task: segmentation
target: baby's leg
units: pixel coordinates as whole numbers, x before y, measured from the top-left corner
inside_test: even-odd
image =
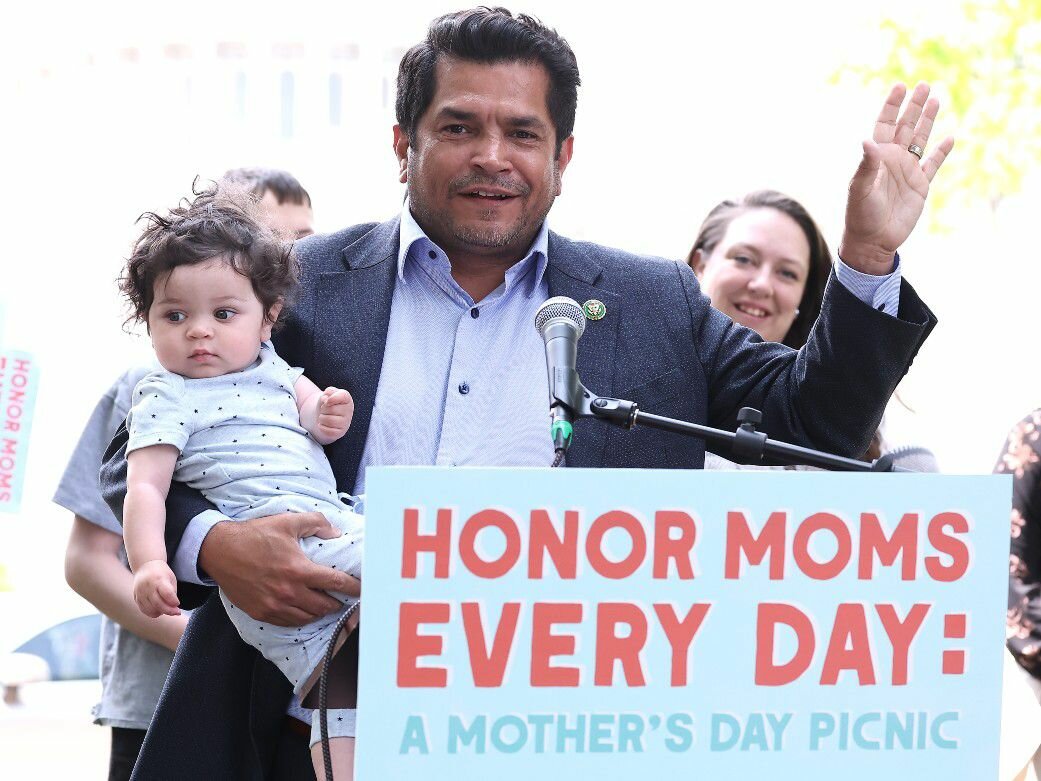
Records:
[[[244,641],[258,650],[264,657],[273,662],[293,685],[296,692],[302,696],[312,687],[319,677],[322,664],[326,656],[338,623],[350,609],[345,626],[347,634],[343,632],[337,633],[337,651],[347,635],[352,634],[359,617],[360,605],[357,599],[352,598],[352,604],[341,611],[326,616],[302,627],[283,627],[256,621],[232,604],[224,592],[219,592],[229,617]]]
[[[327,518],[343,532],[338,538],[324,540],[314,536],[303,538],[300,542],[303,552],[315,563],[345,572],[355,577],[361,578],[362,558],[364,539],[364,529],[361,516],[348,512],[335,514],[327,513]],[[357,598],[337,593],[331,594],[349,605],[355,602]]]
[[[334,781],[353,781],[354,755],[355,738],[343,737],[341,738],[330,738],[329,747]],[[326,777],[324,760],[321,741],[310,748],[315,775],[318,781],[325,781]]]
[[[355,711],[331,709],[327,712],[328,734],[328,742],[334,781],[353,781],[353,775],[355,740]],[[312,718],[311,743],[311,755],[316,778],[320,781],[326,779],[325,767],[319,719],[319,712],[315,711]]]
[[[330,706],[340,708],[354,708],[356,695],[357,645],[357,637],[354,633],[360,621],[360,605],[356,604],[341,632],[337,635],[327,681],[328,685],[328,701]],[[298,694],[307,701],[305,707],[314,708],[318,707],[318,685],[324,665],[325,653],[306,681],[298,687]],[[340,652],[349,639],[353,641],[346,652]]]
[[[357,625],[361,610],[355,608],[342,633],[338,636],[335,654],[330,667],[328,699],[330,707],[327,713],[329,747],[335,781],[353,780],[354,749],[354,730],[356,694],[357,635],[351,637],[349,652],[341,652],[340,648]],[[301,546],[306,555],[315,563],[343,571],[355,577],[361,577],[362,554],[364,535],[361,516],[346,511],[328,519],[344,533],[338,538],[327,540],[311,537],[301,540]],[[312,723],[311,753],[316,776],[321,781],[326,778],[319,723],[320,712],[315,710]],[[309,694],[306,698],[308,706],[316,706],[317,684],[321,669],[321,664],[299,690],[302,695]],[[334,592],[333,596],[344,601],[346,610],[357,604],[357,598]]]
[[[343,532],[340,537],[332,539],[321,539],[314,536],[300,540],[302,551],[315,563],[345,572],[355,577],[360,577],[364,536],[363,516],[345,509],[341,511],[326,510],[327,519]],[[350,613],[344,628],[337,636],[333,662],[334,668],[339,656],[339,650],[345,639],[353,633],[358,624],[360,616],[359,598],[336,592],[328,592],[344,603],[344,610]],[[321,667],[320,663],[298,689],[303,696],[310,692],[320,677]],[[349,707],[331,698],[330,702],[335,707]],[[333,614],[334,623],[339,622],[341,614]],[[330,683],[337,679],[331,670]]]

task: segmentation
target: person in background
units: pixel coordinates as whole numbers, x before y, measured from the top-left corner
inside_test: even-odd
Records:
[[[234,168],[225,173],[221,180],[243,187],[256,199],[265,222],[286,238],[297,240],[313,234],[313,210],[309,194],[292,174],[282,170],[263,168]]]
[[[189,617],[189,612],[152,619],[141,613],[133,599],[133,580],[124,551],[121,526],[102,498],[98,475],[104,451],[130,410],[132,389],[154,367],[146,366],[127,370],[102,396],[88,421],[57,488],[53,501],[73,513],[73,523],[66,551],[65,572],[68,585],[103,614],[100,650],[101,700],[92,711],[97,724],[112,727],[109,781],[122,781],[130,777],[176,649]],[[293,238],[314,233],[310,197],[297,180],[288,172],[258,168],[239,168],[228,171],[224,178],[249,191],[260,205],[265,219],[281,235]],[[310,724],[310,713],[295,707],[291,711],[300,721]]]
[[[687,259],[714,307],[738,323],[754,329],[764,340],[778,342],[797,349],[803,346],[819,314],[832,264],[829,248],[813,219],[797,201],[777,191],[762,190],[750,193],[737,200],[725,200],[713,208],[705,219]]]
[[[65,574],[69,586],[102,613],[100,656],[101,700],[93,709],[95,724],[111,727],[110,781],[129,779],[176,648],[187,623],[189,613],[150,620],[137,609],[132,590],[132,578],[123,549],[121,527],[101,497],[98,472],[109,438],[125,420],[134,386],[147,374],[149,367],[140,367],[125,372],[99,400],[83,431],[58,486],[54,501],[75,515],[66,551]]]
[[[1005,709],[1012,708],[1017,711],[1012,718],[1029,722],[1037,718],[1037,711],[1032,702],[1041,702],[1041,506],[1041,409],[1033,411],[1011,429],[993,472],[997,474],[1012,474],[1012,494],[1010,556],[1006,642],[1008,650],[1020,669],[1021,675],[1011,675],[1006,671],[1003,701]],[[1032,739],[1016,749],[1016,767],[1023,770],[1015,779],[1036,779],[1041,776],[1041,751],[1038,740]],[[1024,764],[1022,760],[1032,752],[1032,756]],[[1023,690],[1030,691],[1030,698],[1022,694]]]
[[[1018,663],[1034,680],[1037,691],[1041,695],[1041,505],[1041,409],[1031,412],[1010,431],[1003,451],[994,469],[995,474],[1011,474],[1013,478],[1007,633],[1007,646]]]
[[[832,255],[821,231],[806,209],[796,200],[776,190],[758,190],[735,200],[724,200],[712,209],[705,219],[687,259],[712,305],[738,323],[754,330],[766,341],[780,342],[797,350],[804,345],[820,313],[826,284],[832,269]],[[890,451],[901,466],[919,471],[938,472],[935,457],[927,449],[915,446],[903,446]],[[714,453],[706,453],[705,469],[737,468],[736,464]],[[876,432],[863,458],[871,462],[881,455],[883,446],[880,430]]]

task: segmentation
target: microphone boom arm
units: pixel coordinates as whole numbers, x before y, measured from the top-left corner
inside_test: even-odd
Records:
[[[884,455],[870,463],[771,439],[756,427],[761,420],[761,412],[749,407],[742,408],[738,414],[739,428],[732,432],[640,411],[636,402],[591,394],[578,380],[576,374],[575,378],[580,392],[578,408],[572,409],[574,418],[594,418],[618,427],[630,429],[640,425],[702,439],[708,442],[727,444],[734,455],[759,462],[765,454],[786,464],[815,466],[832,471],[871,472],[904,472],[913,471],[894,466],[892,456]],[[554,394],[554,403],[565,403]]]

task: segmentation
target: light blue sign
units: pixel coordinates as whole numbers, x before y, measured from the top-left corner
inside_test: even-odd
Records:
[[[357,754],[358,779],[423,778],[481,781],[674,778],[876,781],[880,778],[989,781],[997,777],[1011,483],[1006,476],[856,475],[803,472],[733,472],[606,470],[382,468],[369,470]]]
[[[32,355],[23,351],[0,349],[0,512],[16,512],[20,506],[29,446],[32,417],[39,383],[39,371]]]

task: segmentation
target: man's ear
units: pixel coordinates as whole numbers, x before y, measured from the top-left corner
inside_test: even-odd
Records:
[[[693,254],[693,258],[691,264],[695,274],[699,279],[703,276],[704,270],[708,259],[706,253],[701,249],[696,249]]]
[[[278,299],[269,309],[265,317],[262,327],[261,335],[262,341],[266,341],[270,340],[273,326],[277,320],[279,315],[283,308],[284,302],[282,299]]]
[[[399,163],[399,182],[403,183],[407,183],[407,173],[409,149],[409,139],[405,132],[400,125],[395,124],[393,128],[393,145],[395,153]]]
[[[573,154],[574,135],[567,138],[562,145],[556,161],[557,172],[556,181],[556,189],[555,196],[561,195],[562,189],[562,176]]]

